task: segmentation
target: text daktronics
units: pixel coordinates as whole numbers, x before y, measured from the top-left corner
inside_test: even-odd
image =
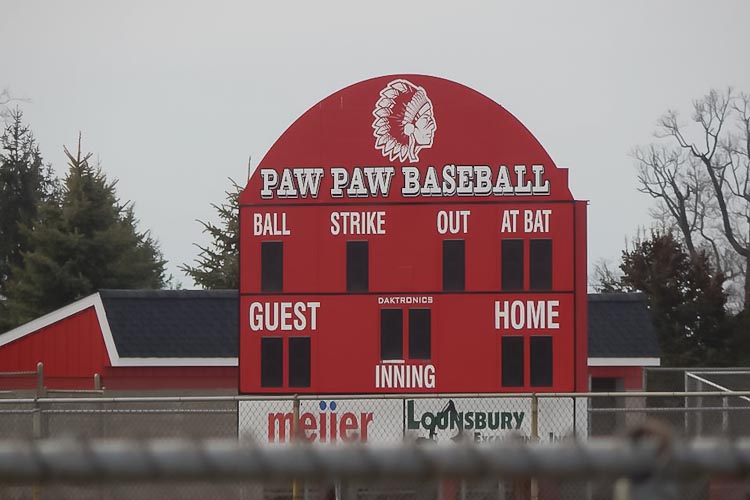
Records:
[[[433,166],[427,167],[423,177],[419,168],[412,166],[402,166],[400,170],[403,178],[402,197],[489,196],[515,196],[550,195],[550,181],[544,178],[545,169],[544,165],[517,165],[510,167],[503,165],[494,168],[486,165],[464,165],[446,164],[440,170]],[[331,182],[330,193],[331,198],[351,198],[388,197],[393,179],[396,174],[396,168],[392,166],[374,166],[370,167],[354,167],[350,172],[347,168],[335,167],[328,169]],[[284,168],[281,172],[271,168],[260,168],[262,184],[260,195],[262,199],[273,199],[318,198],[326,169],[319,167]]]

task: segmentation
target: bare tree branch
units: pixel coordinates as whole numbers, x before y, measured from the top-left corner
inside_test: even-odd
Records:
[[[680,232],[691,257],[695,258],[698,251],[707,251],[718,269],[731,277],[744,276],[744,307],[750,309],[750,285],[747,281],[747,270],[750,266],[750,95],[727,89],[723,91],[713,90],[703,97],[694,101],[690,122],[681,123],[677,111],[669,110],[659,118],[655,135],[660,140],[659,144],[636,149],[634,155],[638,171],[639,190],[662,203],[666,216],[671,217]]]

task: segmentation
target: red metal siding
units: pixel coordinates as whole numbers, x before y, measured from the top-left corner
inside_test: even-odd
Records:
[[[167,389],[237,389],[237,366],[223,367],[193,367],[179,366],[177,367],[113,367],[105,368],[102,379],[104,387],[109,390],[137,390],[141,391]]]
[[[31,333],[0,348],[0,371],[35,371],[38,361],[44,364],[45,385],[49,388],[63,388],[70,389],[81,388],[92,389],[94,373],[102,373],[105,366],[110,364],[94,307],[90,307],[55,323]],[[34,388],[34,379],[14,379],[0,378],[0,382],[3,388]]]

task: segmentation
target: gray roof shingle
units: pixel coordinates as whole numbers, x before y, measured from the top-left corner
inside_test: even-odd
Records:
[[[238,357],[238,336],[239,296],[236,290],[203,291],[199,290],[101,290],[100,294],[118,352],[121,357],[197,358],[206,357]]]
[[[596,357],[655,358],[661,355],[656,334],[647,305],[645,295],[640,293],[603,293],[601,294],[589,294],[588,325],[589,357]]]

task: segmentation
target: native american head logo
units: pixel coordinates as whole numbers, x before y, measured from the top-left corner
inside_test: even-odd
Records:
[[[437,126],[434,117],[432,103],[423,87],[417,86],[406,80],[398,79],[389,83],[380,93],[380,98],[377,102],[373,114],[375,118],[372,124],[375,139],[375,147],[391,160],[395,160],[415,162],[419,160],[418,154],[422,149],[431,147]]]

